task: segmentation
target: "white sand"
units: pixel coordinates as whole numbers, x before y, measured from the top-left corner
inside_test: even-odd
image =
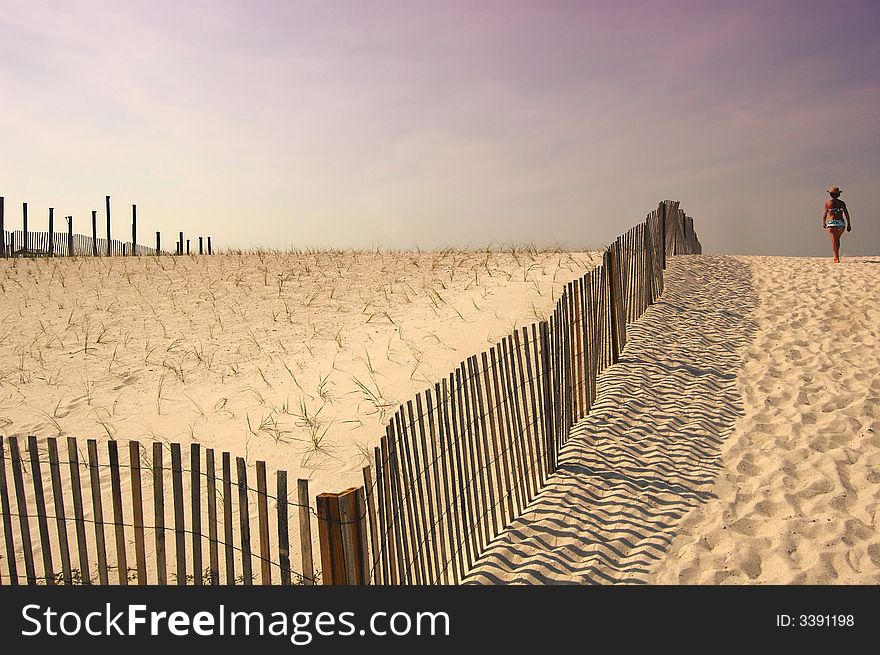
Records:
[[[386,416],[415,393],[430,386],[468,356],[482,351],[512,330],[547,316],[564,283],[597,265],[596,254],[506,250],[502,252],[337,252],[234,254],[194,257],[0,260],[0,285],[4,301],[0,307],[0,433],[22,437],[71,435],[102,439],[195,442],[289,471],[291,478],[310,478],[313,495],[362,483],[361,469],[383,433]]]
[[[838,266],[826,259],[704,256],[671,259],[665,297],[635,324],[623,359],[602,377],[595,411],[573,429],[571,440],[560,456],[560,470],[524,514],[495,541],[468,581],[479,583],[598,583],[631,582],[678,583],[875,583],[880,581],[880,528],[876,519],[880,488],[880,258],[847,259]]]
[[[722,450],[723,468],[711,490],[717,497],[692,512],[683,522],[670,548],[649,579],[653,582],[719,583],[880,583],[880,528],[877,511],[880,500],[880,258],[852,258],[835,265],[828,259],[752,257],[741,259],[749,264],[759,303],[752,316],[758,330],[746,354],[736,383],[744,405],[734,433],[725,440]]]

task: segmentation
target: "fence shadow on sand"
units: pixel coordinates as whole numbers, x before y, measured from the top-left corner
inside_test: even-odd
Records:
[[[758,303],[747,264],[728,257],[675,257],[668,266],[665,295],[630,327],[632,334],[618,364],[608,369],[599,380],[597,399],[590,414],[573,426],[568,442],[561,450],[558,468],[531,506],[502,533],[477,563],[465,582],[548,584],[641,582],[651,566],[666,551],[681,519],[694,508],[712,498],[711,485],[721,467],[721,445],[743,410],[736,380],[743,350],[757,333],[751,313]]]

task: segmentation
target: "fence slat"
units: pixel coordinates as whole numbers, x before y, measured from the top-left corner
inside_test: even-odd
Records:
[[[487,468],[484,464],[483,458],[486,454],[485,450],[480,447],[480,439],[485,436],[480,428],[481,414],[477,400],[476,387],[478,376],[475,356],[471,356],[466,362],[465,406],[468,417],[469,444],[472,455],[472,466],[476,480],[475,485],[479,483],[479,508],[475,510],[475,516],[480,528],[477,533],[481,535],[479,546],[475,559],[481,554],[493,536],[490,532],[488,497],[486,478]]]
[[[434,459],[429,458],[428,439],[421,393],[415,396],[416,406],[416,413],[418,417],[418,429],[420,441],[422,459],[421,464],[422,475],[427,498],[428,522],[426,529],[425,540],[430,539],[431,572],[428,583],[433,584],[440,578],[440,560],[438,551],[437,526],[434,509],[435,494],[434,479],[428,474],[432,467],[435,474],[437,469],[432,465]],[[431,441],[432,450],[437,450],[433,440],[433,432],[432,430]],[[431,392],[427,390],[426,396]]]
[[[361,487],[356,488],[356,516],[358,524],[356,530],[359,537],[360,583],[364,585],[370,584],[370,573],[369,548],[367,538],[367,513],[365,489]]]
[[[376,498],[378,527],[379,551],[382,567],[381,571],[382,575],[381,582],[386,585],[392,584],[391,577],[394,567],[390,559],[393,554],[389,539],[385,495],[385,486],[386,474],[384,468],[381,448],[374,447],[374,458],[376,474]]]
[[[526,473],[532,481],[532,498],[537,495],[540,485],[537,468],[537,453],[534,446],[527,399],[531,376],[526,376],[523,365],[523,350],[528,347],[528,343],[520,340],[519,332],[515,331],[512,335],[512,343],[515,350],[514,362],[516,369],[514,380],[515,401],[518,407],[522,408],[523,429],[521,433],[522,437],[524,458],[526,459]]]
[[[262,585],[271,585],[271,566],[269,536],[266,465],[264,461],[256,461],[258,519],[260,546],[261,580]]]
[[[12,527],[11,512],[6,473],[6,460],[4,446],[4,437],[0,434],[0,511],[2,515],[7,566],[11,585],[18,585],[17,558],[15,552],[15,545]],[[6,257],[4,241],[4,251],[2,256]],[[2,208],[2,198],[0,198],[0,208]],[[0,219],[0,229],[2,229],[2,219]],[[2,216],[2,209],[0,209],[0,216]]]
[[[437,565],[437,577],[432,583],[439,583],[441,576],[444,584],[449,584],[449,565],[450,561],[447,557],[446,548],[446,537],[443,518],[444,496],[441,496],[441,482],[440,467],[438,463],[438,455],[439,431],[435,426],[435,410],[433,400],[432,391],[430,387],[425,394],[431,452],[432,471],[434,480],[433,489],[437,512],[435,527],[435,554],[439,547],[439,557]],[[434,386],[434,394],[438,387]],[[445,475],[442,480],[445,484]]]
[[[453,584],[457,584],[464,575],[465,570],[463,548],[463,541],[461,535],[460,514],[457,501],[460,499],[461,489],[459,485],[461,476],[456,474],[453,442],[454,438],[450,428],[449,413],[450,402],[448,383],[448,378],[443,378],[441,382],[441,393],[439,397],[438,405],[442,419],[439,423],[440,427],[443,473],[446,496],[446,508],[449,530],[450,560],[453,564]]]
[[[433,576],[427,543],[428,539],[428,531],[425,500],[423,486],[423,474],[420,474],[419,466],[417,430],[413,404],[411,400],[406,403],[408,421],[403,442],[407,473],[410,480],[410,492],[413,504],[420,511],[416,512],[414,507],[414,520],[417,538],[417,556],[420,574],[419,579],[420,584],[427,584]],[[400,413],[403,415],[403,405]]]
[[[152,444],[153,470],[154,518],[155,527],[154,532],[155,549],[156,553],[157,583],[161,585],[167,585],[166,546],[165,534],[164,485],[163,450],[161,443],[156,442]]]
[[[129,450],[133,519],[135,539],[137,581],[138,585],[147,585],[145,541],[140,458],[140,443],[136,441],[129,441]]]
[[[208,523],[209,555],[210,576],[209,585],[220,585],[219,568],[218,529],[217,496],[216,474],[214,450],[209,447],[206,451],[207,497]]]
[[[51,545],[49,538],[47,515],[37,441],[36,437],[32,435],[28,437],[28,447],[32,476],[32,483],[36,508],[36,515],[40,539],[42,560],[44,571],[44,580],[47,585],[54,585],[56,581],[54,572]]]
[[[401,412],[396,412],[395,417],[395,424],[390,443],[392,460],[396,474],[402,510],[405,514],[404,521],[407,530],[404,534],[404,550],[409,580],[409,584],[416,583],[421,584],[421,572],[416,556],[416,552],[419,542],[411,491],[411,482],[406,467],[406,449],[402,442],[405,437],[402,432],[401,417]],[[403,451],[400,450],[403,444]]]
[[[378,584],[380,576],[380,566],[378,539],[376,521],[376,514],[375,491],[372,480],[371,467],[368,465],[361,468],[364,483],[366,510],[366,514],[368,518],[370,537],[371,567],[366,573],[365,580],[367,584]]]
[[[460,429],[459,440],[462,445],[463,462],[465,471],[465,488],[467,492],[469,528],[467,534],[470,547],[470,558],[469,569],[473,566],[484,546],[481,522],[481,517],[479,495],[479,470],[475,454],[476,446],[474,439],[474,424],[469,396],[469,385],[467,367],[467,361],[462,361],[456,371],[456,384],[459,409],[458,413]]]
[[[120,471],[118,453],[118,443],[112,440],[107,442],[111,479],[111,489],[117,559],[118,579],[120,585],[128,585],[128,572],[126,552],[126,543],[124,531],[124,519],[121,490]]]
[[[222,452],[222,461],[223,495],[224,529],[224,547],[226,582],[229,585],[234,585],[236,581],[235,574],[235,570],[233,540],[233,521],[232,498],[231,465],[231,457],[229,452]]]
[[[502,477],[501,469],[502,463],[506,465],[506,460],[503,461],[502,453],[499,447],[496,425],[497,417],[492,388],[490,381],[490,373],[489,360],[485,350],[481,355],[481,361],[483,377],[483,386],[485,390],[485,404],[491,440],[491,453],[495,474],[495,486],[497,490],[498,499],[497,504],[497,510],[500,520],[500,526],[506,526],[508,522],[513,519],[512,500],[507,479],[507,470]],[[496,505],[493,501],[493,521]],[[495,372],[493,367],[491,374],[494,379]],[[505,505],[509,511],[505,515]],[[496,537],[499,531],[495,530]],[[487,446],[487,453],[490,452]]]
[[[303,584],[311,585],[315,584],[311,530],[310,503],[308,480],[297,480],[298,491],[299,523],[302,565],[303,580]]]
[[[291,577],[288,520],[288,501],[287,472],[279,469],[276,473],[276,500],[278,544],[281,585],[291,585]]]
[[[523,431],[520,410],[515,392],[512,345],[510,337],[506,337],[500,341],[503,376],[502,381],[502,386],[507,413],[509,417],[511,445],[516,464],[515,469],[515,478],[518,482],[520,489],[522,503],[518,512],[523,511],[530,501],[532,496],[528,480],[528,474],[522,446],[522,437]]]
[[[466,452],[463,458],[462,434],[463,426],[460,377],[460,370],[456,369],[449,377],[450,395],[449,411],[451,415],[452,439],[452,444],[455,457],[455,479],[458,485],[458,516],[461,528],[459,546],[459,552],[463,552],[466,565],[461,568],[462,578],[473,565],[473,558],[471,544],[471,530],[469,530],[469,519],[473,519],[473,512],[471,507],[466,468]]]
[[[199,586],[203,584],[201,514],[201,466],[200,445],[193,442],[190,446],[191,514],[191,526],[193,569],[193,584]]]
[[[489,359],[491,364],[492,380],[491,393],[498,431],[498,453],[503,469],[503,485],[505,497],[507,502],[508,520],[512,520],[518,515],[522,507],[513,465],[510,436],[511,432],[508,408],[505,396],[506,384],[501,368],[503,363],[499,357],[501,351],[500,344],[496,344],[489,352]]]
[[[16,437],[9,437],[10,452],[14,486],[16,494],[16,500],[19,517],[19,524],[22,541],[22,549],[25,562],[25,569],[27,584],[33,585],[37,582],[33,556],[33,547],[30,532],[27,503],[25,493],[22,473],[24,466]]]
[[[526,365],[524,370],[526,383],[526,389],[524,393],[524,405],[528,395],[531,420],[531,433],[530,442],[533,447],[532,460],[531,465],[537,479],[537,488],[541,489],[544,483],[545,477],[540,441],[540,421],[537,409],[540,399],[538,388],[540,381],[537,365],[537,350],[536,325],[532,324],[532,333],[531,338],[527,327],[522,327],[522,349]],[[532,361],[534,357],[535,365],[533,370]],[[523,371],[521,361],[519,370]]]
[[[236,457],[237,479],[239,498],[239,510],[242,566],[243,585],[252,585],[253,580],[252,567],[249,506],[246,463],[242,457]]]
[[[387,531],[386,536],[388,543],[387,552],[389,556],[390,575],[392,585],[403,584],[405,577],[401,560],[402,550],[399,534],[396,499],[393,492],[394,486],[392,479],[392,470],[387,442],[390,423],[386,428],[386,435],[380,439],[380,459],[382,463],[383,483],[385,507],[385,515],[387,519]]]
[[[181,448],[179,443],[171,443],[172,461],[172,487],[175,542],[176,570],[177,585],[185,585],[187,581],[184,517]]]
[[[394,535],[397,548],[397,560],[400,584],[412,585],[412,578],[409,568],[411,564],[406,530],[404,502],[401,487],[398,457],[396,455],[394,426],[393,419],[386,427],[386,433],[388,464],[391,491],[390,498],[392,503],[394,522]]]
[[[71,492],[74,511],[74,517],[78,556],[82,585],[91,585],[91,577],[84,516],[84,508],[81,485],[78,447],[75,437],[67,437],[67,448],[71,486]]]
[[[96,439],[89,439],[87,445],[93,510],[99,584],[108,585],[108,569],[103,514],[103,508],[98,456]]]

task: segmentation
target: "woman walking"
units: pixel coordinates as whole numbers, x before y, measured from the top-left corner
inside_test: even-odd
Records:
[[[823,229],[827,229],[832,239],[832,245],[835,264],[840,261],[839,253],[840,239],[845,229],[847,232],[851,231],[851,222],[847,207],[844,201],[840,200],[841,190],[835,186],[827,190],[831,197],[826,202],[822,219]]]

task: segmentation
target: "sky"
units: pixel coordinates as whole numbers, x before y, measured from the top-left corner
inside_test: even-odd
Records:
[[[210,235],[217,246],[280,248],[440,248],[529,243],[570,249],[602,247],[644,217],[661,199],[676,199],[694,221],[706,253],[830,255],[829,237],[820,227],[826,187],[838,185],[851,211],[854,231],[844,237],[844,255],[880,255],[877,181],[880,177],[880,2],[839,0],[698,1],[406,0],[17,1],[3,0],[0,21],[0,192],[6,199],[6,229],[20,228],[22,202],[29,202],[29,228],[45,230],[49,206],[60,216],[74,215],[75,232],[89,233],[91,209],[103,216],[104,195],[112,195],[115,239],[130,234],[130,204],[137,203],[139,241],[150,246],[158,229],[169,247],[181,229],[189,236]]]

